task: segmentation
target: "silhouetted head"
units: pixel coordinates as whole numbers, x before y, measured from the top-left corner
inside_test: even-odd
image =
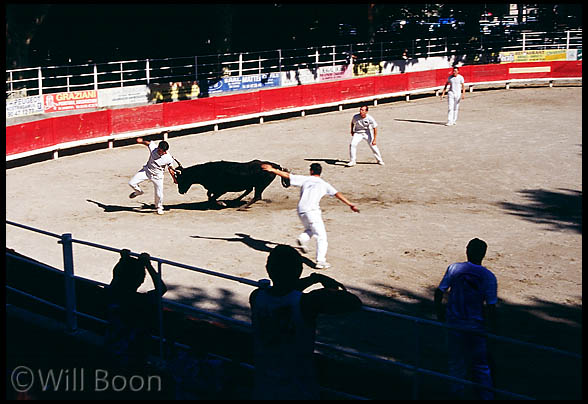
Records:
[[[266,269],[269,276],[273,283],[277,286],[294,287],[299,278],[302,273],[302,258],[300,254],[297,250],[290,246],[280,244],[273,248],[268,257],[266,265]]]
[[[322,172],[322,166],[318,163],[312,163],[310,166],[310,171],[311,175],[318,175],[320,176]]]
[[[467,246],[466,250],[466,254],[469,262],[480,265],[486,253],[487,249],[487,244],[482,240],[477,238],[473,238],[475,239],[470,240]]]
[[[130,291],[136,291],[140,285],[144,282],[145,276],[145,266],[136,258],[130,256],[130,251],[124,248],[120,253],[121,257],[120,259],[113,269],[113,278],[110,285],[118,288],[119,289]]]

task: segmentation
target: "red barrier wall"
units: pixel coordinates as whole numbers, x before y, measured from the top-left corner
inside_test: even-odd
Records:
[[[287,87],[271,89],[260,91],[260,108],[261,112],[268,112],[274,110],[293,108],[300,106],[303,98],[302,91],[302,86],[294,86],[292,87]]]
[[[23,124],[6,127],[6,154],[9,155],[39,149],[57,144],[53,138],[53,123],[55,118],[47,119]]]
[[[352,79],[262,90],[246,93],[225,95],[199,99],[85,113],[54,118],[6,127],[6,154],[11,155],[39,149],[77,140],[96,138],[120,133],[173,126],[260,113],[283,109],[310,106],[384,94],[409,92],[414,90],[444,86],[452,68],[442,69],[382,76],[371,76]],[[557,61],[463,66],[459,69],[467,84],[494,81],[506,81],[511,79],[558,78],[582,78],[582,61]]]
[[[217,119],[215,109],[215,102],[214,98],[201,98],[196,100],[175,102],[164,104],[163,115],[163,127],[187,124],[195,122],[200,122],[213,120]]]
[[[111,111],[99,111],[88,113],[64,116],[59,118],[52,118],[53,124],[53,140],[56,144],[104,136],[110,133]]]
[[[111,125],[113,133],[118,133],[152,128],[163,127],[163,115],[164,103],[160,104],[150,105],[132,108],[113,109],[111,116]]]

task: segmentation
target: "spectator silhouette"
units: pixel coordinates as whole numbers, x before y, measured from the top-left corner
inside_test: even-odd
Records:
[[[108,300],[107,316],[109,321],[105,340],[106,348],[118,365],[124,368],[142,367],[146,362],[152,330],[157,330],[158,318],[158,299],[168,290],[150,263],[150,259],[148,253],[142,253],[138,259],[130,256],[130,251],[125,249],[120,252],[121,257],[113,270],[113,278],[107,290]],[[149,272],[155,288],[145,293],[137,292],[145,278],[145,269]]]
[[[254,344],[255,384],[253,395],[255,399],[318,399],[320,396],[313,356],[315,343],[316,319],[320,313],[331,314],[344,313],[361,308],[362,304],[358,297],[347,291],[343,285],[328,276],[314,273],[307,277],[300,278],[302,271],[302,258],[299,252],[291,246],[278,245],[269,254],[266,265],[267,272],[273,283],[271,287],[255,289],[250,296]],[[317,283],[323,284],[321,288],[303,294],[303,290]]]
[[[439,286],[435,291],[434,300],[437,318],[450,324],[473,332],[450,329],[448,333],[449,369],[450,375],[464,380],[471,369],[473,381],[492,388],[492,380],[487,349],[486,337],[475,332],[493,331],[495,327],[495,307],[497,300],[497,281],[495,275],[481,264],[487,249],[487,244],[482,240],[475,238],[468,243],[466,250],[468,262],[454,263],[449,266]],[[464,385],[460,383],[452,383],[451,388],[452,393],[458,398],[464,398]],[[479,399],[493,399],[493,391],[481,388],[475,388]],[[449,295],[446,311],[443,311],[443,296],[449,290]]]

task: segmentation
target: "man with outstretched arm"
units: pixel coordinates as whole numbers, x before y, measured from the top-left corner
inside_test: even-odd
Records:
[[[323,222],[321,210],[319,205],[321,198],[325,195],[334,196],[348,206],[355,212],[359,213],[357,206],[349,201],[344,195],[327,182],[320,178],[322,168],[319,163],[314,163],[310,165],[310,176],[295,175],[275,168],[269,165],[262,165],[261,168],[267,171],[275,174],[290,181],[291,185],[297,186],[301,188],[299,201],[297,207],[298,215],[305,229],[297,239],[298,244],[305,253],[308,252],[307,244],[313,236],[317,238],[316,269],[326,269],[331,266],[326,260],[326,255],[328,246],[326,229]]]

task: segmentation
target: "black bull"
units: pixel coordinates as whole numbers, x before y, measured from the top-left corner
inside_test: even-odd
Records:
[[[234,200],[239,201],[255,189],[254,197],[244,206],[239,209],[245,209],[262,198],[262,192],[274,179],[276,175],[262,169],[261,164],[268,164],[278,169],[287,171],[275,163],[266,161],[254,160],[247,162],[218,161],[195,165],[185,168],[176,160],[178,166],[174,171],[174,178],[178,185],[179,194],[185,194],[193,184],[199,184],[206,188],[209,202],[225,205],[217,201],[220,196],[228,192],[245,192]],[[284,187],[290,187],[289,180],[282,178],[281,182]]]

